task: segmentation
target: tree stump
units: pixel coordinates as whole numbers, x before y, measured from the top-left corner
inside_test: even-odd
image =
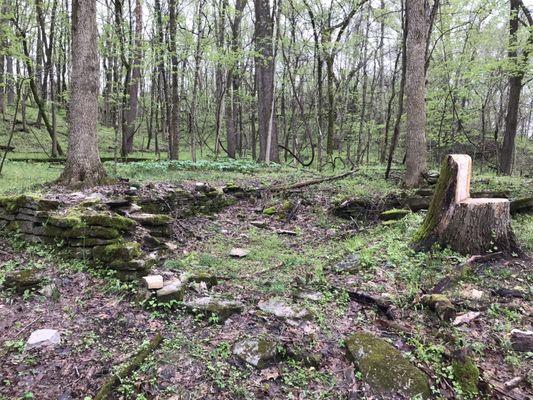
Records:
[[[440,176],[424,222],[416,234],[414,239],[417,250],[428,249],[435,243],[448,247],[462,254],[483,254],[495,251],[519,251],[510,223],[510,203],[508,199],[492,198],[470,198],[470,183],[472,164],[471,156],[451,154],[446,156],[442,163]]]

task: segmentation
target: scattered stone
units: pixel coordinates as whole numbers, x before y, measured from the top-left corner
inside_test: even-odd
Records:
[[[441,294],[431,294],[422,296],[421,301],[424,305],[436,312],[440,319],[446,321],[450,321],[454,317],[455,313],[455,309],[453,305],[449,299],[445,296]]]
[[[163,288],[164,284],[163,283],[163,277],[160,275],[149,275],[144,277],[143,276],[142,280],[147,289],[152,289],[154,290]]]
[[[484,292],[480,290],[474,288],[472,289],[466,289],[462,291],[461,292],[461,296],[464,298],[471,300],[480,300],[484,297]]]
[[[427,375],[405,358],[399,350],[386,341],[369,333],[360,332],[353,335],[346,340],[348,356],[354,363],[357,370],[361,372],[363,382],[369,384],[373,391],[387,398],[391,398],[398,393],[409,398],[421,397],[430,399],[431,393]]]
[[[358,271],[359,269],[360,262],[360,258],[359,254],[353,254],[349,256],[348,256],[345,260],[338,263],[333,267],[334,272],[341,273],[348,273],[352,274]]]
[[[262,369],[267,367],[275,361],[277,353],[277,344],[273,341],[266,339],[246,339],[235,344],[233,348],[233,354],[243,361],[257,368]]]
[[[45,347],[59,345],[61,340],[59,332],[54,329],[40,329],[32,332],[26,343],[26,349],[29,350],[29,349]]]
[[[250,224],[255,227],[260,228],[266,228],[268,225],[268,221],[264,220],[254,220],[256,221],[251,221]]]
[[[439,178],[440,174],[438,171],[430,171],[425,174],[425,178],[429,185],[430,184],[436,184]]]
[[[258,304],[258,308],[265,313],[270,314],[282,319],[311,319],[312,315],[311,315],[310,311],[303,307],[294,304],[290,304],[287,300],[280,298],[274,297],[267,300],[261,301]]]
[[[164,303],[168,303],[172,301],[177,301],[179,302],[183,300],[184,294],[184,290],[183,285],[178,281],[172,282],[174,283],[167,284],[160,289],[156,291],[156,295],[159,302]]]
[[[316,302],[321,301],[324,297],[323,293],[315,291],[303,290],[299,290],[295,292],[294,296],[296,299],[305,300]]]
[[[382,212],[379,217],[383,221],[398,220],[403,218],[412,212],[410,210],[400,209],[392,209]]]
[[[49,283],[51,284],[46,285],[39,290],[39,293],[42,295],[55,301],[58,301],[60,298],[60,292],[56,285],[53,283]]]
[[[6,275],[4,281],[3,286],[4,288],[13,289],[19,293],[23,293],[27,290],[35,289],[41,286],[44,280],[39,276],[39,270],[34,268],[20,271],[11,272]]]
[[[176,251],[178,248],[177,244],[176,244],[172,242],[165,242],[164,244],[166,248],[170,251]]]
[[[453,322],[452,323],[453,326],[458,326],[464,324],[468,324],[472,321],[477,318],[482,314],[479,312],[470,311],[470,312],[456,316]]]
[[[511,344],[514,350],[520,352],[533,352],[533,331],[528,330],[524,331],[516,329],[511,330]]]
[[[245,257],[249,254],[249,250],[248,249],[238,248],[232,248],[230,252],[230,257],[241,258]]]
[[[218,284],[218,279],[216,276],[203,272],[185,272],[180,278],[182,282],[186,283],[190,282],[199,283],[204,283],[209,288]]]
[[[244,304],[239,301],[224,299],[208,296],[206,296],[184,303],[185,307],[194,313],[206,313],[208,317],[212,314],[217,315],[222,320],[228,319],[231,315],[242,312]]]

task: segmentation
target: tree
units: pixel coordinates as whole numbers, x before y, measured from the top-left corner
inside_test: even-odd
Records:
[[[425,83],[425,61],[427,30],[424,0],[407,0],[406,4],[407,10],[406,80],[405,85],[407,104],[406,165],[406,170],[404,182],[406,187],[414,187],[420,184],[427,169],[426,124]]]
[[[106,178],[106,173],[100,160],[97,141],[98,102],[99,82],[99,65],[97,49],[96,0],[73,0],[72,7],[72,55],[71,92],[69,126],[68,153],[65,167],[58,181],[61,184],[73,187],[87,187],[102,183]]]
[[[527,66],[530,51],[533,46],[533,19],[529,11],[524,5],[521,0],[510,0],[510,7],[509,34],[509,44],[508,57],[511,71],[509,78],[509,91],[503,144],[500,157],[500,171],[505,174],[510,175],[512,171],[515,146],[515,139],[517,131],[520,100],[521,93],[523,85],[523,80]],[[518,45],[519,13],[521,7],[528,20],[530,31],[527,45],[519,57],[517,46]]]
[[[277,128],[274,105],[275,104],[274,87],[275,70],[274,59],[273,39],[274,31],[274,18],[270,10],[269,0],[255,0],[255,44],[257,53],[255,63],[257,86],[257,102],[259,129],[259,142],[260,146],[259,161],[267,162],[271,161],[279,163]]]

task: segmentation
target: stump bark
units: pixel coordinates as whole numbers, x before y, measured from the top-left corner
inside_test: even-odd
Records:
[[[490,198],[470,198],[470,183],[472,164],[471,156],[451,154],[445,157],[442,164],[439,180],[426,217],[414,238],[415,246],[418,250],[428,249],[435,243],[448,247],[462,254],[483,254],[496,251],[519,251],[516,240],[511,228],[510,211],[510,203],[508,199]]]

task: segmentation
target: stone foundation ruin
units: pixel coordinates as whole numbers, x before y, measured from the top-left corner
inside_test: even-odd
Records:
[[[205,214],[217,211],[234,202],[234,197],[223,190],[201,183],[189,187],[159,183],[141,187],[122,185],[100,188],[99,192],[91,193],[76,192],[63,194],[27,195],[8,196],[0,197],[0,229],[20,234],[27,241],[38,243],[58,245],[70,250],[76,255],[92,260],[96,264],[116,271],[119,278],[132,279],[145,275],[157,257],[152,251],[164,248],[173,235],[173,225],[176,219],[198,214]]]

